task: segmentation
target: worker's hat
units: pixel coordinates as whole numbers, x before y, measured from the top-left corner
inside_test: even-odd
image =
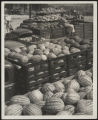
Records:
[[[11,21],[11,16],[6,16],[6,20],[9,21]]]

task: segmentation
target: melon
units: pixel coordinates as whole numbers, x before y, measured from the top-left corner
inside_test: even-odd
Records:
[[[69,47],[67,46],[65,46],[61,49],[68,50],[69,50]]]
[[[41,55],[41,59],[44,61],[48,60],[47,59],[47,56],[45,55]]]
[[[51,43],[50,43],[48,48],[51,49],[55,48],[55,44]]]
[[[69,105],[73,104],[72,105],[77,103],[80,99],[80,97],[78,93],[74,92],[75,93],[68,93],[66,97],[66,102],[65,100],[66,104],[71,104]]]
[[[60,98],[62,97],[64,93],[62,92],[57,92],[51,97],[55,97]]]
[[[49,44],[49,42],[45,42],[44,45],[45,47],[49,47],[50,42]]]
[[[53,53],[52,52],[48,54],[48,58],[52,59],[53,58],[57,58],[57,56]]]
[[[24,56],[19,53],[11,52],[9,55],[9,57],[12,57],[16,59],[20,59]]]
[[[45,48],[44,44],[38,44],[38,48],[42,50],[42,51],[46,49]]]
[[[41,56],[39,55],[33,55],[31,59],[32,61],[36,62],[40,62],[41,60]]]
[[[36,49],[33,54],[36,55],[43,55],[43,51],[39,49]]]
[[[55,89],[56,87],[55,91],[58,92],[64,92],[65,90],[64,84],[62,82],[58,81],[54,83]]]
[[[80,45],[79,49],[80,48],[82,50],[88,49],[90,46],[91,45],[85,44],[84,45]]]
[[[49,91],[45,93],[43,98],[44,100],[45,101],[52,97],[53,96],[53,92]]]
[[[74,39],[70,39],[69,41],[72,45],[73,43],[74,45],[75,41]]]
[[[68,93],[67,92],[62,95],[62,99],[65,104],[67,96]]]
[[[68,88],[71,89],[69,88],[76,90],[74,91],[79,91],[80,87],[79,82],[78,84],[77,80],[74,79],[72,80],[68,83]]]
[[[23,109],[23,114],[26,115],[42,115],[42,113],[41,109],[38,105],[34,104],[28,104],[30,105],[26,105]]]
[[[84,99],[86,97],[87,93],[85,92],[79,92],[80,98],[80,99]]]
[[[29,53],[28,55],[27,53],[28,60],[30,60],[33,56],[33,55]]]
[[[81,45],[86,44],[90,44],[90,40],[89,39],[85,39],[80,42]]]
[[[36,104],[37,105],[41,108],[44,106],[46,101],[37,101]]]
[[[21,50],[27,52],[27,47],[22,47]]]
[[[30,50],[29,52],[28,50],[28,53],[33,55],[34,54],[34,50]]]
[[[85,87],[86,86],[91,86],[92,85],[92,81],[91,77],[87,76],[89,75],[85,75],[83,76],[82,76],[79,78],[77,80],[81,86]]]
[[[29,104],[30,102],[29,98],[24,95],[17,95],[13,96],[10,100],[12,104],[16,104],[25,105]]]
[[[63,79],[63,84],[66,85],[72,80],[69,79]]]
[[[73,47],[80,48],[80,44],[77,42],[76,42],[72,44]]]
[[[42,52],[46,55],[50,54],[49,53],[49,49],[46,49]]]
[[[73,115],[75,112],[75,106],[73,105],[66,105],[64,108],[65,111],[68,111],[72,113]]]
[[[10,49],[8,48],[4,48],[5,53],[6,52],[10,52]]]
[[[60,57],[65,56],[63,55],[65,54],[61,53],[57,56]]]
[[[61,53],[61,49],[57,48],[55,48],[54,47],[53,52],[56,56]]]
[[[76,74],[76,76],[78,79],[82,76],[86,75],[86,72],[82,70],[79,70]]]
[[[9,58],[17,59],[16,56],[17,53],[15,52],[10,52],[8,55]]]
[[[64,63],[64,59],[63,61],[62,59],[57,62],[59,63]]]
[[[85,87],[81,87],[79,91],[82,92],[88,93],[92,90],[92,86],[87,86]]]
[[[38,101],[43,101],[43,95],[40,90],[36,89],[38,90],[32,90],[34,91],[30,92],[28,96],[31,102],[32,103],[36,103]]]
[[[66,49],[62,50],[62,52],[65,56],[66,55],[70,54],[69,50],[64,50]]]
[[[55,48],[60,49],[62,48],[62,46],[58,44],[55,44]]]
[[[42,89],[41,89],[43,93],[45,93],[49,91],[54,92],[55,90],[55,86],[51,83],[45,83],[42,87]]]
[[[77,111],[80,112],[90,115],[94,114],[93,113],[93,101],[92,100],[80,99],[82,100],[78,101],[77,106]]]
[[[82,40],[79,36],[76,35],[72,37],[76,42],[80,43]]]
[[[86,71],[86,74],[90,77],[92,77],[92,73],[90,71]]]
[[[51,97],[51,98],[47,100],[45,106],[44,107],[44,111],[46,111],[46,113],[55,114],[56,114],[64,109],[64,101],[63,103],[62,99],[54,97]]]
[[[64,40],[65,43],[71,43],[69,42],[70,40],[71,39],[67,38],[65,39]]]
[[[70,52],[73,53],[80,52],[80,49],[72,47],[71,46]]]
[[[7,107],[5,110],[5,115],[7,115],[18,116],[22,114],[23,107],[21,105],[17,104],[13,104],[8,106]]]
[[[11,51],[9,50],[11,49],[5,48],[4,49],[5,56],[8,56]]]
[[[30,45],[27,49],[30,51],[34,51],[35,47],[36,48],[38,47],[35,45]]]
[[[14,51],[18,53],[22,52],[20,48],[15,48]]]
[[[67,91],[68,94],[73,93],[73,94],[77,92],[73,89],[72,88],[68,88]]]
[[[72,45],[70,44],[66,44],[67,47],[68,45],[69,49]]]
[[[19,59],[20,62],[23,63],[27,63],[29,60],[27,56],[22,55]]]

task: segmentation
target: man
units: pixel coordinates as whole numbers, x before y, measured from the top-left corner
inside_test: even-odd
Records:
[[[11,17],[9,16],[5,16],[5,21],[6,29],[7,33],[13,30],[11,23]]]
[[[74,25],[69,23],[66,19],[65,17],[64,19],[64,14],[61,14],[60,19],[61,25],[62,23],[65,27],[66,32],[65,30],[65,32],[69,35],[73,34],[75,32]]]

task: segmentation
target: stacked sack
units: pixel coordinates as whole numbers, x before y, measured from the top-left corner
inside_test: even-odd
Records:
[[[72,80],[66,79],[64,78],[60,81],[58,81],[54,83],[45,83],[41,89],[34,90],[29,92],[24,95],[16,95],[11,98],[10,101],[9,105],[5,105],[5,115],[44,115],[92,115],[93,113],[93,93],[92,76],[92,72],[90,71],[85,71],[81,70],[79,71],[78,71]],[[62,81],[64,82],[61,82]]]
[[[20,37],[25,37],[23,38],[32,36],[32,34],[33,34],[31,30],[24,28],[19,28],[21,27],[18,28],[14,30],[9,33],[6,34],[5,39],[6,40],[15,40],[19,38]]]

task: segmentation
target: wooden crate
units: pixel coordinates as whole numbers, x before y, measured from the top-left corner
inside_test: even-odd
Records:
[[[78,35],[82,38],[85,39],[89,39],[93,40],[93,23],[89,22],[90,23],[87,22],[83,22],[85,23],[80,23],[76,25],[75,26],[75,30]]]
[[[79,70],[81,69],[86,70],[86,65],[87,55],[87,51],[85,50],[77,53],[72,54],[69,56],[67,57],[69,57],[68,60],[68,64],[69,76],[74,74],[75,73]]]
[[[84,28],[83,27],[83,23],[79,23],[81,24],[75,25],[75,32],[82,38],[84,38],[84,34],[83,30]]]
[[[25,64],[20,64],[20,63],[15,61],[11,59],[9,59],[13,64],[21,66],[21,68],[17,73],[17,79],[16,77],[17,81],[17,85],[16,83],[17,89],[17,93],[21,92],[19,93],[23,94],[27,91],[35,89],[37,87],[45,82],[49,81],[49,70],[48,61],[36,63],[33,63],[31,62],[24,65]]]
[[[17,76],[18,76],[17,81],[17,85],[20,92],[21,90],[21,94],[24,94],[26,92],[34,89],[37,88],[43,84],[47,82],[52,82],[60,80],[63,77],[67,77],[74,74],[75,73],[79,70],[81,69],[86,70],[92,66],[92,58],[90,59],[89,57],[92,50],[90,48],[89,50],[85,50],[77,53],[72,54],[57,58],[48,60],[46,61],[42,61],[38,63],[30,62],[26,64],[22,64],[13,60],[10,59],[10,62],[11,60],[13,64],[17,64],[21,66],[21,69],[18,71]],[[88,62],[89,59],[89,64]],[[62,61],[64,62],[61,62]]]
[[[85,28],[85,38],[88,39],[93,39],[93,23],[85,23],[84,30]]]
[[[53,39],[63,37],[65,36],[65,28],[63,27],[64,28],[59,28],[51,29],[51,37],[49,38]]]
[[[5,101],[8,102],[12,96],[14,96],[16,94],[15,83],[9,83],[5,84]]]
[[[33,34],[34,34],[47,39],[50,39],[50,29],[43,30],[37,29],[34,28],[33,30]]]
[[[87,69],[91,69],[89,68],[93,67],[93,49],[88,49],[87,52]]]
[[[53,82],[60,80],[62,77],[67,77],[68,75],[68,63],[67,65],[68,61],[68,56],[66,55],[67,56],[63,56],[55,59],[49,60],[49,66],[50,70],[49,68],[50,72],[49,70],[50,76],[50,81]]]

